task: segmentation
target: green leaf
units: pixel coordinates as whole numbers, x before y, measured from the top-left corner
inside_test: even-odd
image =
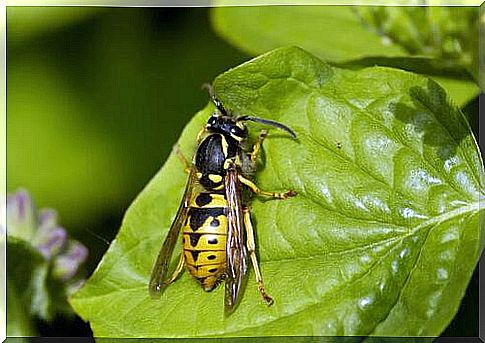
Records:
[[[440,78],[439,83],[446,88],[449,93],[460,106],[464,105],[478,94],[477,77],[478,43],[474,37],[478,37],[478,9],[469,7],[444,8],[440,7],[383,7],[361,6],[254,6],[252,7],[226,7],[214,8],[212,14],[213,27],[220,36],[246,52],[256,55],[281,46],[295,45],[305,49],[328,62],[337,63],[346,67],[368,65],[391,66]]]
[[[370,67],[375,65],[393,67],[422,74],[430,77],[440,85],[447,90],[448,94],[450,94],[457,105],[463,107],[478,95],[481,90],[466,68],[454,64],[450,64],[445,61],[434,58],[424,57],[405,57],[389,58],[383,57],[381,58],[365,58],[344,63],[335,64],[340,67],[352,69],[358,69],[364,67]]]
[[[253,6],[249,7],[217,7],[212,10],[212,20],[213,26],[217,33],[236,46],[252,54],[258,54],[272,49],[291,44],[302,47],[324,60],[336,62],[375,56],[395,57],[408,55],[404,48],[381,37],[364,27],[361,20],[357,15],[354,6]],[[356,39],[348,39],[352,37]]]
[[[258,57],[217,77],[214,83],[217,94],[227,107],[239,113],[277,120],[293,128],[299,137],[297,141],[273,129],[264,145],[264,164],[255,181],[266,190],[296,189],[298,196],[284,201],[256,199],[251,204],[257,238],[259,259],[268,292],[275,298],[275,305],[269,308],[260,300],[252,270],[240,305],[230,317],[223,319],[223,286],[206,294],[187,273],[168,287],[158,301],[148,296],[147,286],[152,265],[178,207],[186,179],[181,163],[174,154],[135,200],[127,212],[118,235],[89,281],[70,301],[81,318],[90,322],[95,336],[146,337],[308,335],[339,335],[438,336],[456,313],[483,246],[479,221],[479,213],[483,191],[480,181],[484,171],[476,143],[461,112],[451,105],[442,88],[432,81],[419,75],[388,68],[374,67],[355,71],[331,67],[299,48],[283,48]],[[193,153],[197,133],[213,110],[211,104],[196,115],[183,131],[179,144],[187,157]],[[257,134],[259,125],[251,124],[251,131]]]

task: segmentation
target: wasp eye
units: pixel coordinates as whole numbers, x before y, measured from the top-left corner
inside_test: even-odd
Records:
[[[212,126],[216,124],[217,120],[217,118],[213,116],[212,115],[209,119],[207,124],[210,126]]]
[[[230,132],[232,135],[241,138],[245,138],[247,134],[246,132],[239,127],[235,126],[233,126],[232,128],[231,126]]]

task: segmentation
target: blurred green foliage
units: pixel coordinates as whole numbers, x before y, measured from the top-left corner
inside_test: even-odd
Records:
[[[294,45],[301,47],[326,61],[348,68],[359,68],[377,65],[388,66],[424,74],[431,77],[445,88],[458,105],[464,105],[478,95],[477,77],[479,12],[477,7],[449,7],[333,6],[255,6],[250,8],[244,7],[222,7],[214,9],[212,19],[216,31],[223,37],[236,46],[249,53],[257,55],[281,46]]]
[[[124,210],[165,160],[181,130],[193,113],[207,101],[207,93],[199,88],[221,72],[248,58],[227,45],[212,33],[208,20],[208,9],[166,8],[154,9],[120,8],[89,10],[82,8],[18,8],[7,10],[8,40],[8,107],[7,188],[11,191],[21,186],[29,189],[39,205],[57,208],[62,217],[63,224],[68,227],[93,250],[103,250],[107,246],[90,232],[109,239],[113,236]],[[95,251],[91,260],[91,268],[99,261],[100,253]]]
[[[393,42],[404,48],[411,55],[431,56],[440,58],[444,66],[452,67],[456,64],[467,68],[470,73],[477,79],[478,71],[478,35],[479,11],[477,7],[410,7],[406,8],[394,7],[357,7],[356,12],[363,21],[367,25],[378,35],[387,37]]]

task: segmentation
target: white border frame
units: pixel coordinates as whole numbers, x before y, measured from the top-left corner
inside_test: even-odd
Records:
[[[206,0],[105,0],[56,0],[0,0],[0,81],[0,92],[3,96],[0,107],[0,343],[6,339],[6,211],[6,149],[7,139],[6,112],[7,108],[6,99],[7,84],[6,59],[6,46],[7,42],[6,35],[6,6],[81,6],[118,7],[204,7],[237,6],[284,5],[373,5],[396,6],[481,6],[483,1],[477,0],[376,0],[348,0],[344,1],[328,0],[223,0],[216,1]],[[480,319],[479,337],[483,337],[482,325],[485,323]],[[479,318],[483,314],[480,305]],[[480,277],[480,285],[484,284],[482,277]]]

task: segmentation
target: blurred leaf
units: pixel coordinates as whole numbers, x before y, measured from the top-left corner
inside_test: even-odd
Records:
[[[7,25],[9,29],[9,44],[15,44],[27,42],[32,39],[38,38],[39,35],[56,31],[84,20],[102,11],[102,7],[57,7],[53,6],[49,7],[22,7],[8,6],[6,15]]]
[[[172,155],[128,210],[119,233],[90,280],[70,301],[76,311],[91,324],[95,336],[120,337],[258,336],[275,335],[345,335],[438,336],[455,314],[483,247],[479,219],[483,169],[476,143],[461,112],[450,104],[443,90],[432,81],[414,74],[387,68],[375,67],[356,71],[334,68],[298,48],[282,48],[262,56],[220,75],[214,83],[218,95],[225,105],[236,112],[278,120],[296,130],[298,142],[274,131],[265,143],[265,168],[258,173],[258,185],[271,190],[296,189],[299,196],[285,201],[253,201],[252,206],[256,227],[261,265],[267,288],[277,301],[270,309],[261,302],[252,272],[240,305],[230,318],[223,318],[223,286],[206,294],[187,273],[169,287],[158,301],[148,297],[147,286],[151,267],[180,201],[186,177],[176,156]],[[195,136],[212,111],[211,105],[195,116],[183,132],[179,144],[188,157],[195,147]]]
[[[466,81],[438,76],[433,76],[432,79],[438,83],[442,87],[451,95],[453,100],[459,107],[463,107],[470,101],[474,99],[480,93],[480,89],[476,83],[471,81]]]
[[[214,8],[212,12],[212,23],[217,33],[236,46],[254,55],[279,47],[289,45],[295,45],[304,48],[313,54],[327,61],[339,62],[373,56],[408,56],[406,50],[402,47],[378,36],[364,27],[354,10],[354,6],[253,6],[251,7],[222,7]]]
[[[7,274],[8,285],[9,289],[16,296],[9,295],[9,299],[13,300],[11,309],[11,302],[8,303],[7,314],[9,321],[15,321],[15,329],[20,328],[20,323],[24,328],[29,328],[25,318],[30,318],[36,316],[47,321],[51,320],[56,313],[70,314],[71,310],[66,300],[64,287],[59,281],[54,279],[50,274],[49,262],[36,250],[28,242],[12,237],[8,237],[7,244],[8,253],[7,256],[7,263],[8,267]],[[9,334],[11,329],[7,327]]]
[[[7,271],[7,278],[9,281],[9,285],[16,289],[18,293],[17,295],[18,299],[26,308],[29,315],[34,314],[44,318],[50,318],[52,313],[50,306],[50,301],[46,283],[49,268],[47,260],[26,241],[13,237],[8,236],[7,247],[8,251],[7,258],[7,264],[9,267]]]
[[[465,116],[470,124],[472,131],[475,137],[479,137],[479,131],[480,109],[480,103],[485,100],[485,96],[483,93],[468,103],[462,110]]]
[[[256,55],[281,46],[295,45],[305,49],[323,59],[348,68],[373,65],[390,66],[431,76],[444,87],[460,107],[477,95],[479,91],[476,80],[477,70],[473,68],[477,64],[478,52],[478,9],[469,7],[383,7],[361,6],[255,6],[253,7],[222,7],[213,9],[212,22],[215,29],[221,36],[236,46],[252,54]]]
[[[361,6],[356,8],[358,14],[378,35],[389,37],[392,41],[401,46],[410,54],[437,57],[449,64],[455,63],[465,67],[477,78],[478,68],[478,29],[479,11],[477,7],[436,6],[424,7],[383,7]]]
[[[53,313],[51,305],[52,299],[47,287],[47,280],[49,272],[49,262],[27,242],[13,237],[8,237],[7,244],[8,253],[7,258],[8,273],[7,275],[9,290],[14,292],[18,306],[14,306],[13,312],[10,312],[10,302],[7,308],[7,317],[23,311],[17,309],[23,308],[26,312],[23,317],[35,315],[47,320],[52,318]],[[10,328],[6,328],[10,333]]]
[[[32,325],[31,319],[28,310],[24,304],[19,298],[17,294],[17,288],[10,285],[7,279],[7,291],[6,291],[8,307],[7,311],[8,311],[7,321],[6,325],[7,329],[7,335],[11,337],[14,336],[24,337],[35,336],[36,333]]]
[[[451,64],[439,59],[424,57],[408,57],[386,58],[365,58],[345,63],[336,64],[337,66],[356,70],[365,67],[369,67],[377,65],[397,68],[427,75],[448,91],[457,105],[461,107],[465,105],[479,94],[480,88],[466,69],[455,64]]]
[[[423,74],[454,78],[462,80],[473,80],[472,76],[466,68],[448,60],[429,57],[419,57],[409,56],[407,57],[369,57],[337,64],[340,67],[348,68],[365,67],[363,66],[369,67],[377,65],[398,68]]]

